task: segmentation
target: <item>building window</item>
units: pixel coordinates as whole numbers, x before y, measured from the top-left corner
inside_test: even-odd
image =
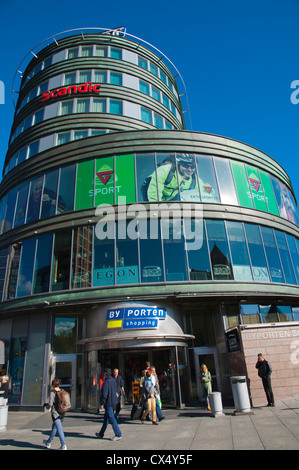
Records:
[[[71,133],[69,132],[63,132],[65,133],[60,133],[57,135],[56,144],[57,145],[61,145],[66,143],[70,141],[71,139]]]
[[[148,70],[148,61],[142,57],[140,56],[138,56],[138,65],[143,68],[147,70]]]
[[[110,73],[110,83],[114,85],[117,85],[121,86],[122,84],[122,75],[121,73],[111,72]]]
[[[72,113],[73,111],[73,100],[69,100],[61,102],[60,109],[60,115],[67,115]]]
[[[111,100],[110,98],[110,113],[113,114],[117,114],[122,115],[123,113],[123,106],[121,101],[115,100]]]
[[[88,113],[89,111],[89,106],[90,100],[88,99],[77,99],[76,104],[76,113]]]
[[[107,72],[105,71],[101,71],[95,70],[94,73],[94,82],[97,83],[107,83]]]
[[[107,55],[107,47],[103,46],[96,45],[95,50],[95,56],[102,57],[107,57],[108,53]]]
[[[52,289],[53,291],[69,289],[70,272],[71,246],[71,230],[64,230],[66,231],[57,232],[55,236],[53,260]]]
[[[139,80],[139,91],[145,94],[150,95],[150,91],[149,84],[143,81]]]
[[[73,48],[72,48],[68,50],[67,58],[69,59],[73,59],[78,57],[79,53],[78,55],[79,48],[77,47]]]
[[[111,47],[110,53],[110,57],[116,59],[121,60],[122,58],[122,50],[118,48],[113,48]]]
[[[152,124],[152,115],[150,110],[141,107],[141,119],[142,121],[147,123]]]
[[[35,294],[41,293],[49,291],[50,275],[51,268],[52,250],[53,234],[46,234],[38,237],[37,242],[36,256],[34,268],[34,275],[33,288],[32,293]]]
[[[103,99],[93,98],[92,108],[92,112],[99,113],[105,113],[106,111],[106,100]]]
[[[70,73],[66,73],[64,77],[64,85],[66,86],[71,85],[76,83],[76,72],[72,72]]]
[[[92,57],[93,55],[93,46],[82,46],[81,51],[81,57]]]
[[[34,262],[35,251],[36,243],[36,238],[24,240],[22,245],[22,249],[17,287],[17,297],[28,296],[26,295],[31,295],[32,287],[33,268]]]
[[[157,128],[162,129],[163,129],[164,125],[163,124],[163,118],[157,114],[155,112],[154,114],[154,124]]]
[[[248,251],[243,230],[243,225],[239,222],[226,222],[226,224],[231,254],[233,266],[233,274],[235,280],[244,281],[253,281],[251,270],[249,258]]]
[[[224,224],[224,222],[219,220],[206,220],[207,233],[209,242],[209,246],[210,256],[213,272],[213,278],[216,280],[232,280],[233,278],[232,268],[229,250],[227,240]]]

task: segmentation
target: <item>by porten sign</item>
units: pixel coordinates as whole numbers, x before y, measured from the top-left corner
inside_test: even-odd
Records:
[[[52,91],[48,90],[44,92],[41,96],[42,96],[41,101],[45,101],[51,98],[56,98],[54,97],[62,96],[79,93],[89,93],[93,92],[96,93],[100,93],[101,89],[101,84],[94,84],[91,82],[84,82],[86,83],[76,86],[78,85],[71,85],[67,87],[63,87],[52,90]]]
[[[154,307],[130,307],[128,308],[123,308],[107,310],[106,317],[108,324],[108,328],[113,328],[118,327],[124,329],[154,329],[158,328],[159,320],[166,318],[166,309]]]

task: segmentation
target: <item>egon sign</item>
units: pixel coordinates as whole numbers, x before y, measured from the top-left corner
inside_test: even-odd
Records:
[[[69,94],[82,93],[89,93],[91,92],[100,93],[101,89],[101,84],[94,84],[91,82],[84,82],[86,83],[76,86],[78,85],[73,85],[66,87],[62,87],[51,91],[49,90],[45,91],[42,95],[41,101],[43,101],[60,96],[64,96]]]

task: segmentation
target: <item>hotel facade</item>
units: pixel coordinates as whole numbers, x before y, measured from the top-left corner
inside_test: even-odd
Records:
[[[132,382],[139,380],[147,360],[156,367],[164,406],[181,407],[202,400],[199,373],[201,363],[207,364],[213,378],[213,391],[221,391],[224,402],[232,397],[230,376],[246,375],[253,405],[265,403],[265,395],[254,365],[261,351],[273,366],[272,382],[275,399],[291,396],[299,391],[299,219],[295,197],[289,176],[276,161],[256,148],[229,138],[187,130],[188,105],[184,81],[173,63],[158,49],[121,29],[108,31],[99,28],[65,32],[48,39],[30,51],[17,69],[13,89],[19,88],[15,101],[15,112],[0,188],[0,339],[3,345],[2,374],[9,374],[11,383],[9,406],[19,408],[40,408],[47,399],[52,378],[57,375],[71,394],[73,409],[97,411],[103,367],[118,368],[124,379],[128,402],[132,397]]]

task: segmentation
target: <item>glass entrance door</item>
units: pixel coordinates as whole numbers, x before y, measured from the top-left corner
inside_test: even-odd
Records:
[[[198,348],[194,348],[194,361],[196,378],[197,384],[198,398],[201,402],[202,398],[202,391],[200,379],[200,368],[202,364],[206,365],[212,377],[212,391],[221,391],[221,388],[218,361],[217,355],[216,348],[208,347],[202,347]]]
[[[51,378],[51,382],[55,378],[60,379],[60,387],[70,393],[71,399],[71,405],[73,410],[75,408],[76,400],[76,386],[75,388],[76,380],[76,355],[66,355],[62,354],[60,355],[53,355],[53,373]]]

